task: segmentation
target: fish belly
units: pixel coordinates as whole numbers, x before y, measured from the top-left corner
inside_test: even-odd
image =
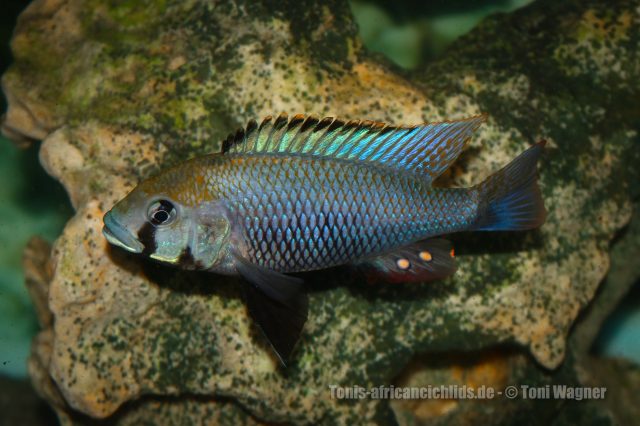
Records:
[[[477,207],[476,192],[472,189],[432,189],[421,178],[400,171],[349,161],[292,156],[262,156],[229,158],[227,178],[229,183],[227,203],[236,230],[241,236],[238,240],[243,241],[244,247],[235,247],[252,262],[279,272],[297,272],[321,269],[350,262],[381,253],[428,237],[467,229],[475,219]]]

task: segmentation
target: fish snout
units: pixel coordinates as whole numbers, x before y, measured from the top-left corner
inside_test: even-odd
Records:
[[[116,220],[112,211],[108,211],[103,218],[104,226],[102,230],[103,234],[109,243],[133,253],[142,253],[144,246],[130,233],[128,229]]]

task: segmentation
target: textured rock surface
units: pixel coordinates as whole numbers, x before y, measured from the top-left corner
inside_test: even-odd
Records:
[[[322,1],[316,8],[294,2],[249,1],[213,6],[203,1],[153,1],[121,3],[72,0],[36,0],[21,16],[12,46],[17,60],[2,80],[10,105],[3,127],[7,135],[44,139],[40,156],[45,169],[64,184],[77,212],[53,247],[50,263],[53,271],[48,287],[38,282],[36,294],[47,293],[53,324],[41,313],[45,329],[34,344],[30,369],[39,389],[55,406],[65,423],[85,423],[84,415],[130,424],[153,415],[168,421],[181,418],[252,422],[263,421],[364,423],[392,419],[393,413],[385,400],[339,401],[330,399],[329,384],[373,386],[390,383],[417,353],[473,350],[505,343],[528,348],[538,365],[513,348],[488,359],[480,353],[475,361],[497,371],[488,380],[496,386],[527,379],[528,383],[579,382],[573,354],[550,379],[540,368],[556,369],[564,360],[568,332],[581,309],[591,301],[609,266],[609,242],[631,217],[630,182],[637,181],[638,144],[640,8],[637,2],[617,2],[614,7],[602,1],[539,2],[512,15],[494,17],[457,42],[442,59],[411,75],[402,75],[362,50],[346,3]],[[455,278],[418,286],[371,287],[354,281],[343,270],[311,275],[310,318],[292,366],[282,375],[268,348],[247,318],[235,280],[212,275],[185,273],[157,266],[108,248],[100,232],[102,214],[142,178],[175,161],[218,149],[220,140],[246,120],[280,112],[302,112],[405,123],[455,118],[486,112],[492,117],[445,180],[447,184],[471,185],[499,168],[534,141],[546,138],[550,146],[541,166],[541,183],[550,218],[540,231],[515,235],[464,235],[456,237],[460,268]],[[463,404],[427,409],[431,420],[474,420]],[[401,381],[414,384],[433,373],[433,355],[404,371]],[[399,417],[419,418],[425,407],[395,407]],[[604,408],[586,404],[583,413],[607,419]],[[519,407],[520,414],[537,408],[532,402]]]

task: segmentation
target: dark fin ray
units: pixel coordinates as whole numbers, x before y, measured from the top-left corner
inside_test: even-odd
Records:
[[[285,367],[298,339],[308,316],[308,298],[302,287],[303,282],[301,279],[285,275],[253,264],[240,256],[236,256],[236,264],[238,271],[248,282],[246,286],[245,297],[249,314],[262,331],[281,362]]]
[[[429,123],[415,126],[391,126],[383,123],[370,121],[347,121],[330,118],[320,119],[298,115],[290,119],[283,113],[275,121],[268,116],[259,127],[252,121],[245,130],[229,137],[223,144],[222,152],[232,154],[303,154],[313,156],[372,163],[402,171],[418,174],[430,183],[455,161],[473,132],[486,120],[485,114],[460,120]]]
[[[491,176],[478,186],[479,196],[479,207],[478,220],[474,226],[473,230],[497,231],[533,229],[538,227],[545,221],[546,212],[537,180],[537,162],[543,151],[546,141],[541,141],[525,151],[504,168]]]
[[[364,271],[370,281],[384,281],[393,283],[406,282],[423,282],[441,279],[453,274],[456,269],[455,257],[452,244],[446,239],[434,238],[402,247],[392,252],[359,262],[358,267]]]

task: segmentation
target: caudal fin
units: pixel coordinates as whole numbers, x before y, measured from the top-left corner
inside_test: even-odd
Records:
[[[477,186],[480,197],[478,222],[474,225],[475,230],[497,231],[508,230],[524,230],[538,227],[545,221],[546,213],[537,180],[537,162],[547,142],[541,141],[528,149],[501,170],[494,174]]]

